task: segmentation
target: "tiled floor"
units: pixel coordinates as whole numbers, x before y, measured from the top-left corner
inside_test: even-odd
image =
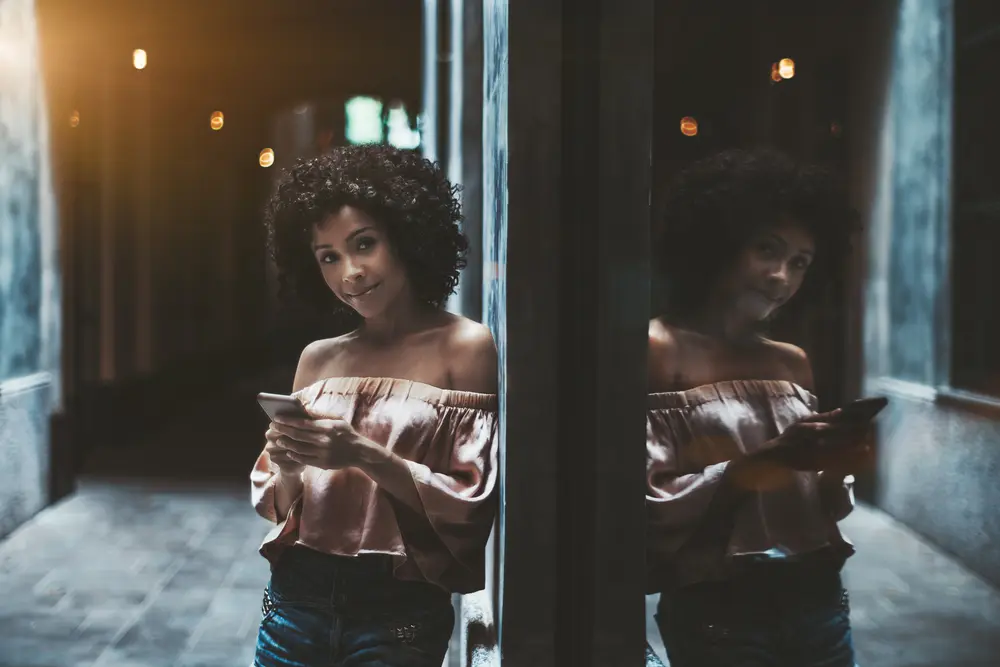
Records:
[[[268,573],[267,563],[255,552],[268,524],[252,513],[245,488],[85,482],[77,495],[43,513],[0,545],[0,665],[7,667],[198,667],[247,666],[251,661],[263,587]]]
[[[245,667],[250,664],[268,566],[256,549],[269,527],[250,507],[248,473],[263,443],[267,420],[253,399],[257,391],[285,392],[291,380],[291,369],[278,369],[262,377],[250,378],[183,414],[181,418],[128,449],[98,448],[91,453],[77,493],[45,511],[0,543],[0,667]]]

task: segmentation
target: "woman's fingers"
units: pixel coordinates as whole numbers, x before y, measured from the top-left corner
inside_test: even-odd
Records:
[[[849,441],[867,437],[873,428],[870,422],[855,423],[851,422],[811,422],[796,424],[795,429],[795,435],[809,439],[819,439],[835,441]]]
[[[286,436],[282,436],[276,441],[277,446],[296,456],[315,456],[322,447],[314,443],[302,441],[290,438]]]
[[[806,424],[818,422],[833,422],[839,420],[842,414],[842,410],[838,408],[838,409],[832,411],[821,413],[817,413],[809,416],[799,421],[798,424]]]
[[[274,423],[271,428],[282,437],[292,440],[301,442],[317,444],[318,445],[324,443],[324,432],[315,430],[301,428],[280,423]]]
[[[293,469],[302,467],[303,464],[290,452],[275,445],[268,445],[266,449],[271,462],[281,468]]]

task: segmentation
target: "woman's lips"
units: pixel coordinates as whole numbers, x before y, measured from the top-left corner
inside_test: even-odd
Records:
[[[347,293],[346,294],[349,298],[353,299],[357,299],[362,298],[369,295],[377,288],[381,285],[381,283],[377,283],[372,286],[361,292],[355,294]]]

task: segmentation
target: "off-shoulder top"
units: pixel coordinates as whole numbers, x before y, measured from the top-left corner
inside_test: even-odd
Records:
[[[485,573],[485,546],[493,524],[496,505],[498,416],[496,395],[448,390],[401,379],[347,377],[321,380],[295,394],[314,415],[344,418],[360,433],[406,460],[423,508],[418,512],[380,489],[367,475],[354,467],[331,471],[307,467],[303,473],[303,492],[283,518],[276,515],[274,485],[278,476],[265,451],[259,456],[251,474],[252,500],[257,513],[278,524],[263,540],[261,554],[275,564],[283,548],[297,543],[324,553],[351,556],[362,554],[385,554],[393,556],[395,578],[430,582],[452,592],[467,593],[483,589]]]
[[[839,563],[853,553],[853,546],[840,532],[836,523],[853,510],[852,484],[819,485],[819,473],[795,472],[795,483],[775,491],[717,494],[730,459],[759,450],[796,421],[816,412],[817,399],[813,394],[792,382],[745,380],[720,382],[682,391],[649,394],[647,418],[647,592],[654,593],[702,582],[730,580],[747,562],[797,560],[812,553],[832,554]]]

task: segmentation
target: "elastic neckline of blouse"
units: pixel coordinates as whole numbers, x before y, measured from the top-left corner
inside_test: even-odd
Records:
[[[319,380],[295,393],[297,397],[311,401],[325,394],[358,395],[375,398],[393,398],[412,399],[435,405],[475,409],[496,412],[498,403],[496,394],[490,394],[446,389],[425,383],[400,378],[347,376]]]
[[[762,380],[747,379],[722,381],[706,384],[683,390],[648,394],[648,409],[666,409],[692,407],[716,401],[734,400],[745,401],[752,397],[780,398],[791,397],[797,398],[810,407],[815,408],[818,400],[813,393],[796,383],[785,380]]]

